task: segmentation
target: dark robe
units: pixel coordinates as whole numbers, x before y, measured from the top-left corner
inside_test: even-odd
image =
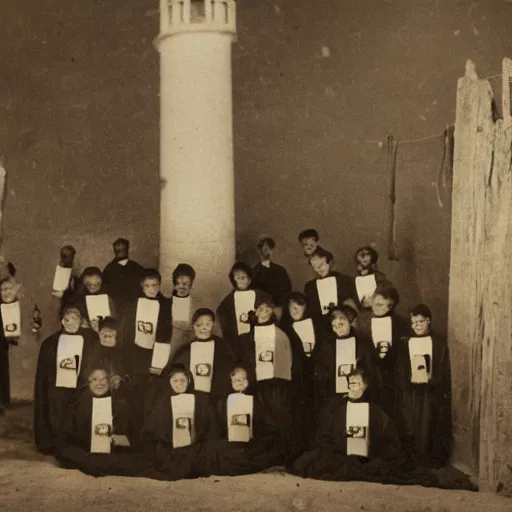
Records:
[[[63,332],[56,333],[45,339],[40,348],[35,379],[34,402],[34,425],[33,429],[36,447],[41,453],[52,454],[64,420],[66,410],[75,397],[77,390],[86,383],[86,371],[90,363],[95,346],[98,342],[94,332],[80,329],[76,334],[81,335],[84,341],[80,369],[77,382],[77,388],[56,387],[57,369],[57,353],[59,338]]]
[[[314,410],[318,414],[329,400],[336,395],[336,344],[337,336],[331,331],[322,341],[317,351],[314,356],[313,364],[314,368]],[[355,336],[356,342],[356,356],[357,364],[363,366],[367,371],[371,390],[375,387],[375,379],[373,347],[370,341],[366,338],[352,331],[344,340]]]
[[[386,275],[377,270],[369,270],[367,274],[364,274],[364,276],[359,275],[356,277],[363,277],[369,275],[374,275],[377,287],[378,287],[384,283],[390,283],[390,282],[386,277]],[[356,303],[359,309],[363,308],[364,309],[357,293],[357,288],[355,284],[355,277],[354,279],[354,286]]]
[[[173,359],[172,364],[182,364],[193,373],[192,369],[190,369],[191,345],[196,342],[200,343],[204,341],[214,341],[213,373],[211,381],[211,392],[203,392],[209,396],[210,403],[215,404],[230,391],[231,387],[230,380],[230,373],[233,368],[234,358],[232,354],[222,338],[213,335],[209,340],[199,340],[196,338],[189,344],[181,348]],[[195,385],[195,391],[196,395],[204,393],[197,389],[197,385]]]
[[[408,340],[402,344],[398,355],[397,368],[397,425],[405,446],[410,450],[412,456],[420,461],[423,465],[439,467],[447,463],[450,459],[452,448],[451,379],[450,359],[448,345],[444,339],[432,334],[432,375],[428,384],[411,384],[411,372]]]
[[[142,266],[134,261],[130,260],[124,266],[120,264],[115,259],[108,263],[103,272],[103,283],[109,294],[113,299],[120,316],[122,316],[125,308],[129,305],[129,303],[139,297],[140,293],[141,281],[143,277],[144,269]]]
[[[122,394],[128,395],[131,387],[131,381],[126,366],[125,356],[123,352],[123,348],[119,341],[112,347],[102,345],[99,339],[94,348],[91,358],[92,365],[96,364],[98,367],[109,368],[112,376],[119,376],[121,379],[121,383],[117,393],[119,396]]]
[[[253,269],[252,285],[256,289],[260,289],[270,295],[273,299],[276,305],[282,307],[286,306],[286,301],[292,290],[292,285],[291,280],[287,271],[285,268],[270,261],[270,265],[268,268],[260,262]]]
[[[0,406],[9,407],[11,399],[10,376],[9,346],[13,345],[17,345],[19,338],[7,338],[4,331],[2,314],[0,308]]]
[[[115,303],[111,296],[107,294],[104,288],[97,292],[98,293],[91,294],[86,289],[75,295],[74,300],[72,305],[79,309],[83,319],[85,319],[90,326],[91,319],[88,312],[86,297],[92,295],[100,295],[105,294],[108,296],[108,300],[110,312],[110,316],[114,318],[118,318]]]
[[[79,277],[71,275],[69,284],[67,289],[63,293],[61,300],[61,305],[60,312],[61,316],[66,307],[73,305],[79,293],[81,286],[81,282]]]
[[[396,420],[396,379],[397,359],[400,348],[404,342],[403,337],[406,332],[405,320],[395,314],[389,313],[392,320],[392,344],[384,358],[379,357],[380,348],[375,343],[383,340],[373,340],[372,336],[371,321],[374,316],[371,309],[364,309],[360,311],[357,320],[357,332],[370,341],[373,347],[374,361],[374,391],[373,398],[390,418]]]
[[[239,359],[238,346],[238,331],[234,295],[237,290],[233,290],[225,297],[217,308],[216,315],[222,331],[222,337],[228,345],[235,358]],[[255,301],[257,301],[263,297],[268,297],[267,293],[259,289],[252,288],[256,294]]]

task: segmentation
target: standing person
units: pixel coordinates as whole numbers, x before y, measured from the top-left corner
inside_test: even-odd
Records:
[[[129,259],[130,242],[126,239],[120,238],[113,242],[114,258],[105,268],[103,274],[103,282],[109,294],[113,299],[116,305],[117,314],[121,317],[127,305],[132,301],[138,298],[140,291],[140,283],[145,269],[138,263]]]
[[[270,295],[276,304],[275,314],[280,321],[288,297],[292,290],[292,285],[291,280],[287,271],[284,267],[273,262],[273,258],[275,247],[275,241],[269,237],[264,237],[259,241],[258,246],[261,260],[253,269],[253,284],[256,289],[260,289]]]
[[[80,286],[80,278],[73,274],[73,267],[76,254],[76,249],[71,245],[65,245],[60,250],[60,257],[59,264],[57,265],[52,288],[52,295],[55,297],[60,298],[61,302],[60,312],[73,303],[77,292]]]

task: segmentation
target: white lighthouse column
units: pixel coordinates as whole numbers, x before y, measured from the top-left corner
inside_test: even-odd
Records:
[[[155,43],[160,53],[160,100],[161,104],[160,139],[161,210],[160,223],[160,270],[162,274],[164,292],[169,293],[172,285],[172,271],[178,263],[190,263],[196,270],[195,294],[200,300],[201,306],[215,308],[230,288],[228,274],[235,257],[235,218],[233,146],[231,45],[236,36],[236,8],[234,0],[160,0],[160,33]]]

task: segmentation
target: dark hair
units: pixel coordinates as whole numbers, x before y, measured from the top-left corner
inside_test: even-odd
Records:
[[[275,302],[270,295],[266,294],[265,294],[258,296],[255,301],[254,307],[255,311],[259,306],[265,304],[272,308],[272,309],[275,308]]]
[[[377,264],[378,262],[379,257],[378,253],[373,247],[369,246],[365,246],[358,248],[355,254],[354,258],[357,263],[357,258],[360,252],[365,251],[366,251],[370,254],[371,258],[371,263],[373,264]]]
[[[76,253],[76,249],[71,245],[64,245],[60,250],[61,253],[66,250],[67,251],[71,252],[74,256]]]
[[[229,274],[229,278],[232,285],[235,290],[237,287],[236,282],[234,279],[234,275],[236,271],[242,271],[246,273],[248,277],[252,280],[252,271],[251,267],[244,262],[240,261],[237,261],[232,267]]]
[[[77,306],[71,305],[67,305],[69,306],[64,307],[61,312],[61,320],[63,319],[66,314],[72,311],[76,313],[78,313],[79,317],[82,318],[82,314],[80,310]]]
[[[10,262],[7,263],[7,268],[9,273],[11,277],[15,277],[16,273],[16,267]]]
[[[410,310],[410,316],[416,316],[420,315],[431,320],[432,318],[432,314],[430,308],[424,304],[420,304],[415,306]]]
[[[268,245],[270,249],[274,249],[275,247],[275,242],[272,238],[268,237],[264,237],[259,240],[257,247],[260,249],[266,244]]]
[[[169,368],[168,375],[170,378],[173,374],[180,373],[184,373],[188,375],[188,370],[185,365],[184,365],[180,363],[173,363]]]
[[[84,278],[95,276],[99,276],[102,280],[103,278],[103,274],[101,270],[97,267],[92,267],[92,266],[84,269],[82,273],[80,278],[82,282],[86,279]]]
[[[216,317],[214,311],[208,308],[200,308],[195,311],[195,312],[192,317],[192,324],[193,324],[202,316],[207,316],[211,317],[212,321],[215,322]]]
[[[290,294],[288,300],[288,305],[292,302],[294,302],[302,306],[307,306],[307,301],[305,295],[300,292],[295,291]]]
[[[115,240],[112,245],[113,245],[114,248],[117,245],[123,245],[127,246],[128,249],[130,245],[130,241],[124,238],[119,238]]]
[[[347,381],[349,381],[351,377],[357,376],[361,377],[364,383],[369,384],[369,378],[368,373],[366,369],[363,365],[358,362],[355,366],[353,370],[351,371],[347,377]]]
[[[179,263],[172,273],[172,281],[174,285],[176,285],[177,279],[182,276],[186,276],[190,278],[193,283],[194,279],[195,281],[196,273],[192,266],[188,264],[184,263]]]
[[[389,281],[384,281],[376,288],[374,292],[374,296],[379,295],[388,300],[392,300],[395,307],[399,302],[399,294],[397,290],[392,283],[388,282]]]
[[[353,307],[343,304],[344,305],[337,306],[330,308],[329,316],[331,323],[335,317],[334,312],[338,312],[342,315],[348,320],[351,325],[358,316],[357,311]]]
[[[249,372],[247,366],[242,362],[235,362],[231,367],[229,375],[231,378],[238,371],[242,370],[246,372],[246,373],[249,378]]]
[[[145,268],[142,273],[141,281],[142,283],[147,280],[150,279],[154,279],[158,280],[159,283],[161,283],[161,276],[160,272],[156,269],[152,268]]]
[[[304,239],[309,238],[313,238],[317,243],[319,240],[319,233],[314,229],[309,228],[311,229],[306,229],[301,232],[298,237],[298,241],[300,242]]]
[[[310,257],[309,260],[311,262],[312,257],[325,258],[328,264],[332,262],[334,258],[333,254],[329,251],[320,247],[317,247],[316,249]]]
[[[100,318],[99,322],[98,323],[98,330],[100,331],[105,328],[115,330],[118,328],[116,319],[110,316],[108,316],[104,318]]]

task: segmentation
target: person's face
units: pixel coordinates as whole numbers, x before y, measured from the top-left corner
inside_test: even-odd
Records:
[[[379,317],[385,316],[387,314],[393,309],[394,303],[391,299],[383,297],[382,295],[376,294],[373,298],[371,306],[372,311],[374,316]]]
[[[186,297],[189,295],[192,285],[192,279],[188,276],[178,276],[176,280],[175,287],[176,293],[178,297]]]
[[[236,392],[243,392],[247,389],[248,385],[248,379],[247,372],[244,370],[240,369],[235,371],[231,377],[232,389]]]
[[[260,248],[260,253],[263,260],[267,261],[272,259],[273,254],[273,250],[268,243],[264,243]]]
[[[304,238],[300,241],[303,247],[304,253],[306,256],[311,256],[317,248],[318,244],[317,240],[313,238]]]
[[[115,329],[104,327],[106,328],[101,329],[99,333],[99,334],[101,345],[108,347],[113,347],[116,345],[117,337],[117,332]]]
[[[73,334],[77,333],[80,327],[82,320],[81,315],[74,311],[68,311],[63,317],[61,322],[64,329],[66,333]]]
[[[258,322],[258,323],[262,324],[270,321],[271,317],[272,317],[273,311],[271,307],[269,305],[265,304],[261,304],[255,311]]]
[[[431,319],[422,315],[411,315],[411,326],[414,333],[418,336],[425,336],[429,334]]]
[[[60,252],[60,257],[62,267],[71,268],[73,265],[75,254],[75,253],[68,248],[62,248]]]
[[[368,386],[364,381],[361,375],[354,375],[349,377],[348,386],[349,390],[348,391],[348,397],[351,399],[356,400],[362,397]]]
[[[96,275],[91,275],[93,276],[87,276],[84,280],[84,285],[89,293],[92,294],[98,293],[100,291],[102,284],[102,279],[100,276]]]
[[[146,297],[151,298],[156,298],[160,290],[160,283],[158,279],[154,278],[148,278],[143,281],[142,285],[143,293]]]
[[[360,250],[357,255],[358,269],[361,268],[361,270],[366,270],[370,268],[372,264],[372,258],[371,253],[367,250]]]
[[[88,381],[89,388],[93,395],[100,397],[105,395],[109,390],[109,379],[107,373],[103,370],[95,370],[90,374]]]
[[[339,337],[345,337],[349,335],[351,327],[349,320],[344,316],[340,315],[332,319],[331,323],[333,332]]]
[[[294,321],[301,321],[305,313],[306,307],[305,305],[301,305],[293,301],[292,300],[289,304],[289,311],[290,315]]]
[[[0,287],[0,293],[2,302],[7,303],[11,303],[15,301],[17,297],[18,288],[15,283],[10,280],[6,280]]]
[[[114,251],[115,259],[119,261],[125,259],[127,259],[129,255],[129,250],[127,245],[123,243],[119,243],[114,245],[113,250]]]
[[[203,340],[207,340],[211,338],[211,336],[214,324],[213,319],[208,315],[204,315],[199,317],[196,321],[193,326],[194,334],[197,339]]]
[[[330,271],[331,264],[326,261],[328,260],[324,257],[313,256],[310,261],[312,267],[316,274],[321,278],[327,277]]]
[[[180,394],[185,393],[188,387],[189,382],[186,373],[179,372],[174,374],[170,378],[170,383],[171,387],[175,393]]]
[[[248,275],[244,271],[238,270],[236,272],[235,270],[233,277],[236,284],[238,290],[243,291],[247,290],[251,284],[251,280]]]

